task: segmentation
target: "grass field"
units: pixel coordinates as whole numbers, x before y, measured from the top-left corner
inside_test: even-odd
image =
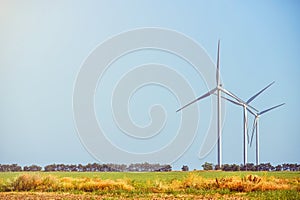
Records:
[[[15,172],[4,172],[0,173],[0,199],[102,199],[300,199],[300,172],[233,172],[211,171],[195,171],[191,172],[39,172],[35,173]]]

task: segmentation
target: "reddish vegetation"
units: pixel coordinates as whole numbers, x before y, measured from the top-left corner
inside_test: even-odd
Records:
[[[187,199],[204,200],[225,199],[235,199],[233,200],[248,199],[244,197],[236,195],[221,195],[217,194],[211,195],[191,195],[185,194],[181,195],[163,194],[156,194],[154,193],[146,195],[127,196],[125,195],[111,195],[107,194],[103,195],[90,194],[86,193],[84,194],[52,193],[46,192],[48,193],[40,193],[34,192],[36,193],[22,192],[10,192],[6,193],[0,193],[0,200],[18,200],[22,199],[39,200],[64,200],[68,199],[73,200],[93,200],[112,199],[116,199],[120,200],[124,199],[139,200],[146,200],[150,199],[161,200]]]

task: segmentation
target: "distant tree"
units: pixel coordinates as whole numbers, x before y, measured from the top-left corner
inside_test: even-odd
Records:
[[[213,164],[211,163],[206,162],[202,165],[203,169],[204,170],[213,170]]]
[[[74,164],[70,165],[69,166],[69,171],[74,171],[72,172],[79,171],[78,166]]]
[[[297,170],[298,166],[295,162],[295,164],[290,164],[290,171],[299,171]]]
[[[285,163],[283,164],[282,165],[283,171],[285,171],[289,170],[289,164]]]
[[[276,168],[270,164],[270,171],[275,171]]]
[[[181,167],[182,171],[189,171],[189,167],[187,165],[183,165],[182,169]]]
[[[172,166],[170,165],[165,165],[163,168],[163,170],[167,172],[172,171]]]
[[[151,164],[147,162],[143,163],[141,165],[141,171],[154,171],[153,168],[152,164]]]
[[[231,165],[232,171],[240,171],[240,166],[235,164],[233,164]]]
[[[109,171],[113,171],[113,169],[106,164],[104,164],[100,167],[100,171],[108,172]]]
[[[155,170],[155,171],[166,172],[172,171],[172,169],[171,165],[162,165],[161,168]]]
[[[256,171],[256,168],[254,164],[252,163],[247,163],[246,166],[246,170],[249,171]]]
[[[84,170],[84,166],[82,164],[78,164],[77,168],[79,172],[83,172]]]
[[[3,172],[15,172],[22,171],[22,167],[16,164],[3,164],[5,165],[0,165],[0,171]]]
[[[127,171],[137,171],[136,165],[134,164],[130,164],[127,169],[129,170]]]
[[[222,165],[221,169],[224,171],[233,171],[231,165],[227,164],[223,164],[225,165]]]
[[[214,168],[214,170],[221,170],[223,168],[218,165],[215,165]]]
[[[275,168],[276,171],[282,171],[282,165],[277,165]]]
[[[63,164],[57,164],[56,167],[57,171],[65,171],[65,165]]]
[[[296,164],[296,171],[300,171],[300,164]]]
[[[240,171],[240,166],[235,164],[223,164],[220,169],[219,166],[217,165],[215,166],[215,170],[219,170],[222,169],[220,170],[227,171]]]
[[[242,171],[246,171],[247,169],[246,165],[241,164],[240,167],[241,172]]]
[[[42,167],[36,165],[33,165],[29,166],[25,166],[23,167],[23,171],[41,171],[42,169]]]
[[[259,171],[270,171],[274,168],[273,167],[270,163],[262,163],[259,165],[258,166]]]
[[[94,163],[91,165],[91,171],[95,171],[93,172],[97,171],[101,171],[100,168],[101,170],[101,166],[98,165],[100,164]]]
[[[257,167],[252,163],[248,163],[245,165],[241,164],[240,166],[240,170],[243,171],[257,171]]]
[[[47,171],[55,171],[56,165],[54,164],[50,164],[52,165],[48,165],[44,167],[44,170]]]
[[[11,167],[11,171],[18,172],[18,171],[22,171],[22,167],[16,164],[12,164]]]

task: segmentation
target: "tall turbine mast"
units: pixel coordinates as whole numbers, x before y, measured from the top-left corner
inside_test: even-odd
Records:
[[[243,143],[244,147],[243,151],[244,157],[243,163],[244,161],[244,166],[246,166],[247,162],[247,151],[248,135],[248,130],[247,126],[248,122],[246,121],[248,121],[247,114],[247,105],[245,104],[243,104],[243,116],[244,114],[243,127],[244,131],[243,138]]]
[[[217,119],[218,117],[217,124],[217,133],[218,143],[217,141],[218,147],[217,151],[218,165],[220,169],[222,165],[222,145],[221,128],[221,93],[220,89],[222,86],[220,82],[220,65],[219,67],[220,61],[220,40],[218,40],[217,60],[217,70],[216,74],[217,90]]]
[[[180,108],[175,112],[177,112],[200,100],[209,96],[213,94],[217,95],[217,133],[218,139],[217,143],[218,145],[217,154],[218,166],[221,167],[222,165],[222,137],[221,132],[222,134],[221,119],[221,97],[222,99],[221,93],[223,93],[229,96],[234,99],[238,102],[243,104],[247,104],[245,102],[229,91],[224,88],[223,87],[220,80],[220,64],[219,66],[220,58],[219,60],[220,54],[220,39],[218,42],[218,43],[217,63],[216,76],[216,87],[194,100]],[[256,109],[249,105],[247,105],[247,106],[256,111],[258,111]]]

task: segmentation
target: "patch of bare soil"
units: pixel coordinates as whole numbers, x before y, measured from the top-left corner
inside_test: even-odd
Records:
[[[154,194],[136,195],[128,195],[124,194],[124,195],[109,194],[101,195],[85,193],[85,194],[58,193],[45,192],[0,192],[0,199],[3,200],[93,200],[116,199],[125,200],[129,199],[136,200],[150,199],[155,200],[165,200],[188,199],[205,200],[224,199],[237,200],[248,199],[242,196],[236,195],[219,195],[219,194],[203,196],[203,195],[198,196],[196,195],[190,195],[186,194],[180,195],[158,194],[152,193]]]

